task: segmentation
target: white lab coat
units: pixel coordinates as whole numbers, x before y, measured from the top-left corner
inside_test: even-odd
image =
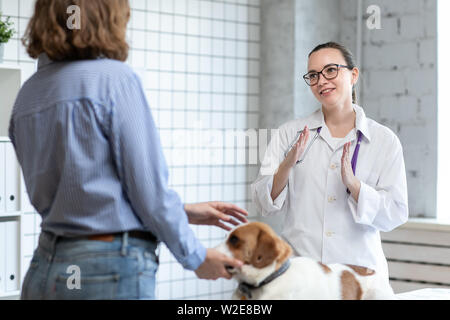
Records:
[[[363,135],[358,156],[355,176],[362,182],[358,202],[347,192],[342,180],[340,167],[344,143],[351,141],[350,156],[351,160],[357,139],[356,130],[352,130],[345,138],[335,144],[325,123],[321,108],[306,118],[293,120],[281,126],[276,136],[272,138],[265,155],[258,177],[251,187],[253,201],[263,216],[282,214],[285,216],[282,237],[290,243],[297,255],[312,257],[324,263],[343,263],[364,266],[374,269],[384,277],[388,277],[387,262],[381,246],[380,231],[387,232],[406,222],[408,218],[408,205],[406,175],[401,143],[395,134],[388,128],[366,117],[362,108],[354,103],[353,107],[356,113],[356,129],[361,131]],[[309,141],[313,139],[318,127],[322,126],[321,132],[305,157],[304,162],[296,165],[290,172],[288,184],[274,202],[270,197],[274,174],[284,157],[284,153],[295,138],[298,131],[303,129],[306,124],[311,131]]]

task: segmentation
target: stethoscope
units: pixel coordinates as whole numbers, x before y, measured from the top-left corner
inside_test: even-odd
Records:
[[[353,173],[354,175],[355,173],[356,167],[360,146],[362,139],[362,135],[361,131],[358,130],[358,135],[357,142],[352,158],[351,162]],[[322,128],[323,127],[318,127],[316,133],[311,141],[303,153],[301,159],[297,160],[296,165],[303,162],[309,150],[315,141],[318,137]],[[286,157],[288,153],[292,148],[297,141],[303,131],[303,130],[299,131],[298,131],[296,136],[291,143],[288,148],[284,155]],[[347,193],[351,193],[350,192],[347,188]]]

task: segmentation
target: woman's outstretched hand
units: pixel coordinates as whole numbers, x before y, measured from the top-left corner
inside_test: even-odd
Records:
[[[246,218],[248,215],[247,211],[233,204],[217,201],[208,202],[189,204],[185,204],[184,208],[187,214],[189,223],[199,225],[215,225],[229,232],[232,228],[224,223],[225,222],[236,226],[237,225],[248,222]]]

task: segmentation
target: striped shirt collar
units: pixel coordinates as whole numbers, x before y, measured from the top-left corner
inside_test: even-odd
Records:
[[[41,53],[38,57],[38,70],[52,63],[54,62],[48,57],[46,53]]]

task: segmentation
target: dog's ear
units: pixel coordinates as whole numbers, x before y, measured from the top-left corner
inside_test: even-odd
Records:
[[[278,241],[278,243],[277,243],[279,255],[277,259],[278,267],[286,261],[292,254],[292,249],[290,245],[285,241]]]
[[[257,242],[257,246],[253,254],[251,264],[258,268],[263,268],[267,266],[273,262],[278,256],[280,252],[275,239],[272,235],[269,235],[265,230],[261,230],[258,236]]]

